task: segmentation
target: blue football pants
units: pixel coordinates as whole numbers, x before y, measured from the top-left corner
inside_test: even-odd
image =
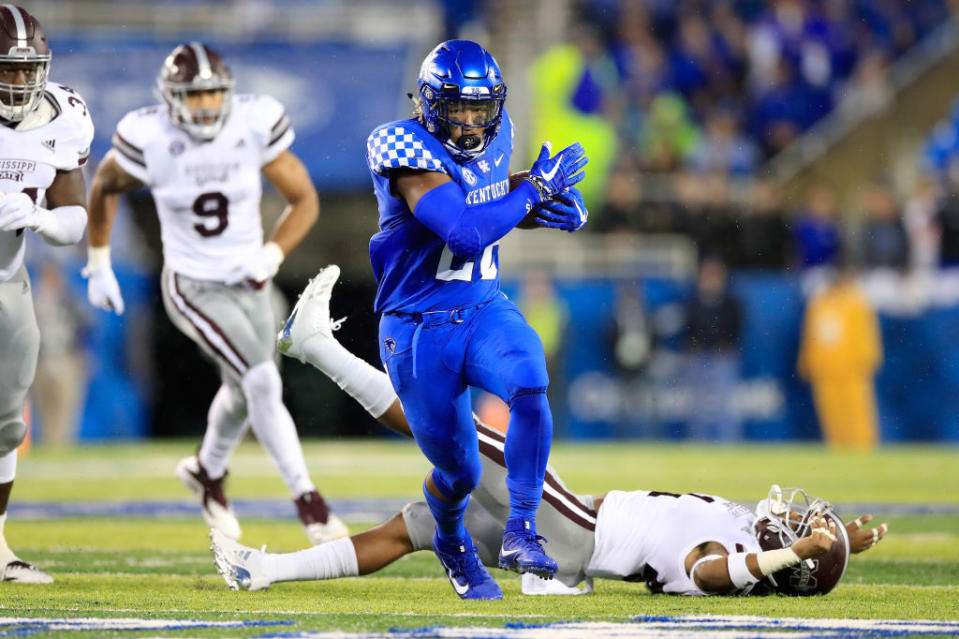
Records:
[[[552,435],[552,418],[546,398],[548,379],[542,342],[515,305],[503,296],[499,295],[480,309],[468,309],[457,315],[431,313],[426,321],[406,315],[383,314],[380,324],[380,354],[407,416],[414,438],[434,467],[433,481],[447,501],[427,497],[441,536],[451,541],[462,534],[462,514],[469,494],[479,483],[481,466],[468,386],[479,387],[502,398],[509,406],[511,416],[505,444],[505,458],[512,519],[524,519],[535,532],[535,512],[539,504]]]

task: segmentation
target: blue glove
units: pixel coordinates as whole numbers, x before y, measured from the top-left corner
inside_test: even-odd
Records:
[[[589,162],[582,147],[579,143],[572,144],[552,158],[548,157],[551,150],[550,142],[545,142],[542,147],[539,156],[532,166],[526,179],[536,188],[540,197],[540,202],[544,202],[557,194],[581,181],[586,175],[580,171]]]
[[[573,233],[587,224],[588,212],[581,194],[574,186],[556,195],[553,199],[545,201],[538,205],[534,211],[536,224],[544,227],[560,229]]]

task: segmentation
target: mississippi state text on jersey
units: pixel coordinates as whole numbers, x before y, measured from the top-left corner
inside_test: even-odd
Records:
[[[509,193],[509,167],[513,144],[513,125],[505,109],[499,132],[482,154],[463,164],[456,162],[442,143],[414,119],[393,122],[380,126],[370,134],[367,144],[367,156],[379,208],[379,231],[370,241],[370,253],[374,272],[379,284],[375,302],[375,312],[417,312],[466,306],[490,299],[499,289],[498,264],[498,242],[487,246],[479,259],[456,258],[443,240],[415,218],[404,200],[390,192],[390,172],[397,169],[408,169],[434,171],[449,175],[465,192],[467,207],[483,204],[502,198]]]
[[[175,272],[200,280],[223,280],[250,255],[261,249],[263,242],[260,202],[262,191],[260,170],[293,143],[294,132],[281,104],[269,96],[245,94],[232,97],[231,116],[213,140],[199,141],[171,123],[166,107],[157,105],[140,109],[127,114],[119,123],[113,138],[115,157],[120,166],[151,189],[160,221],[164,263]]]
[[[58,171],[71,171],[83,165],[87,160],[94,132],[94,128],[84,101],[78,93],[69,87],[50,82],[46,86],[44,97],[39,106],[14,127],[0,126],[0,194],[24,192],[36,203],[42,203],[47,189],[53,181]],[[23,262],[24,246],[22,231],[12,232],[0,232],[0,281],[6,281],[15,274]]]

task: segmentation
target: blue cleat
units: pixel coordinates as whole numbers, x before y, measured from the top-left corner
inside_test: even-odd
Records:
[[[503,537],[503,541],[497,566],[501,569],[516,572],[521,574],[530,573],[545,579],[552,579],[558,567],[556,561],[547,555],[540,542],[546,539],[531,532],[529,522],[521,522],[524,527],[520,528],[516,526],[508,525]]]
[[[433,548],[447,574],[453,589],[460,598],[465,599],[498,600],[502,599],[502,592],[500,588],[480,561],[475,547],[468,533],[462,545],[457,545],[450,546],[434,534],[433,541]]]

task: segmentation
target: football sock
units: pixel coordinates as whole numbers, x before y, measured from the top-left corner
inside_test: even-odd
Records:
[[[506,482],[510,497],[510,517],[508,521],[519,520],[530,522],[535,534],[535,514],[542,496],[542,489],[552,438],[552,418],[544,391],[515,396],[510,403],[510,420],[506,436],[504,454],[507,470]]]
[[[15,449],[0,457],[0,484],[9,483],[15,479],[17,464],[17,449]]]
[[[276,554],[266,553],[267,570],[272,572],[272,582],[303,580],[319,580],[353,576],[358,576],[358,561],[353,543],[350,538],[344,538],[293,553]]]
[[[316,489],[311,481],[293,420],[282,402],[282,384],[279,373],[273,361],[267,361],[250,368],[242,379],[242,383],[251,425],[256,436],[273,460],[293,495],[298,496]]]
[[[466,537],[466,531],[463,520],[465,511],[469,501],[469,495],[458,500],[446,501],[434,495],[428,490],[424,481],[423,491],[428,506],[436,523],[436,530],[438,537],[448,545],[457,545]],[[434,472],[434,485],[436,482],[436,476]]]
[[[211,479],[219,479],[226,472],[228,460],[249,429],[245,400],[241,397],[237,397],[227,384],[222,384],[209,407],[207,428],[198,455],[199,461]]]
[[[4,528],[5,522],[7,518],[7,513],[3,513],[5,514],[0,515],[0,554],[10,550],[5,539],[4,532]]]
[[[375,418],[379,418],[392,404],[397,397],[388,376],[382,371],[374,367],[345,348],[335,339],[308,340],[304,348],[304,356],[307,361],[326,375],[355,400]]]

